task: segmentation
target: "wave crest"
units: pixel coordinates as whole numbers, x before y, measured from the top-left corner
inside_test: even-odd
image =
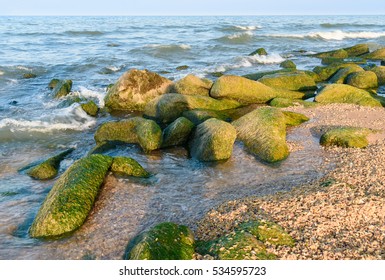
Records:
[[[383,37],[385,37],[385,32],[372,32],[368,31],[354,32],[346,32],[339,30],[335,30],[337,31],[323,32],[317,32],[305,34],[278,34],[270,35],[271,37],[294,38],[302,39],[303,38],[319,39],[326,40],[338,40],[338,41],[346,39],[373,39]]]
[[[218,41],[222,43],[239,44],[244,44],[252,41],[252,40],[254,36],[253,32],[249,31],[244,32],[228,35],[215,39]]]

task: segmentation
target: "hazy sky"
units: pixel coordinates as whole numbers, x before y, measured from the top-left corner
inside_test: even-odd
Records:
[[[0,0],[0,15],[234,15],[295,14],[323,14],[327,15],[332,14],[385,14],[385,0],[273,0],[183,0],[110,0],[106,1],[86,0]]]

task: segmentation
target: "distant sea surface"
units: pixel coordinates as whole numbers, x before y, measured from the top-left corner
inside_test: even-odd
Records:
[[[93,134],[100,123],[120,118],[106,114],[96,119],[88,116],[77,104],[68,105],[67,97],[57,100],[53,99],[47,86],[52,78],[73,79],[73,91],[71,95],[92,99],[102,108],[107,86],[115,81],[130,68],[147,69],[175,80],[190,73],[212,79],[215,72],[238,75],[278,69],[281,62],[287,59],[293,60],[299,69],[312,70],[321,60],[304,55],[367,42],[372,50],[385,45],[385,16],[276,16],[176,17],[0,17],[0,249],[0,259],[12,258],[80,258],[76,253],[64,255],[46,248],[46,243],[30,239],[27,233],[28,227],[54,181],[42,182],[32,180],[28,176],[19,174],[17,170],[29,163],[70,147],[76,147],[75,153],[61,164],[61,171],[88,152],[94,145]],[[156,185],[169,186],[173,193],[188,181],[201,186],[216,185],[210,178],[217,177],[220,184],[230,187],[236,184],[250,185],[252,181],[274,180],[276,176],[285,176],[292,173],[294,181],[311,169],[299,174],[290,163],[277,173],[277,169],[266,170],[266,166],[259,167],[265,173],[259,177],[253,169],[248,173],[232,174],[218,167],[207,167],[208,173],[199,177],[200,163],[191,162],[182,154],[161,154],[153,166],[147,156],[129,148],[123,152],[135,158],[149,168],[158,169]],[[190,190],[181,201],[203,202],[199,195]],[[214,194],[227,193],[230,198],[250,194],[252,190],[231,192],[216,190]],[[170,201],[171,212],[180,207],[182,215],[191,207]],[[268,52],[267,56],[248,56],[252,51],[262,47]],[[239,155],[249,159],[241,163],[253,167],[256,161],[239,151]],[[134,234],[146,227],[142,225],[129,230],[129,234]],[[175,179],[167,181],[167,171],[174,172]],[[34,73],[37,78],[25,79],[24,74]],[[208,200],[206,205],[201,209],[202,214],[212,202]],[[186,66],[181,70],[177,70],[177,66]],[[303,154],[304,163],[309,159]],[[110,254],[107,258],[118,258]],[[184,174],[180,179],[176,174]],[[71,252],[71,244],[66,249]],[[219,201],[227,198],[225,194]]]

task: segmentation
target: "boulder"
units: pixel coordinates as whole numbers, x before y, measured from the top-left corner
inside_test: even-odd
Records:
[[[328,66],[318,66],[313,69],[313,72],[317,74],[319,78],[320,81],[326,81],[330,79],[337,71],[343,68],[349,67],[355,65],[351,63],[344,64],[336,63],[337,64],[332,64]]]
[[[232,120],[230,116],[224,112],[211,110],[195,109],[196,110],[192,110],[183,112],[183,116],[191,121],[194,125],[198,125],[211,118],[214,118],[228,122],[231,122]]]
[[[92,101],[86,102],[88,103],[81,104],[82,109],[89,115],[94,117],[97,116],[99,109],[95,102],[91,100]]]
[[[331,84],[324,87],[320,89],[316,97],[315,96],[315,101],[321,103],[325,104],[334,103],[347,103],[359,105],[364,106],[378,107],[382,106],[380,101],[376,98],[366,91],[349,85],[339,84]]]
[[[273,107],[282,108],[290,107],[294,106],[298,106],[311,107],[317,106],[317,104],[313,102],[310,102],[302,100],[297,99],[279,98],[275,98],[269,102],[269,105]]]
[[[146,232],[141,234],[133,239],[128,246],[125,255],[125,259],[132,260],[191,260],[195,251],[195,240],[192,232],[188,227],[168,222],[159,224],[158,225]]]
[[[295,91],[302,91],[313,90],[317,89],[315,82],[310,76],[302,72],[295,72],[291,73],[280,73],[272,75],[267,75],[258,80],[258,82],[262,83],[272,88],[277,88]]]
[[[371,130],[366,128],[348,127],[342,127],[340,128],[335,128],[331,129],[322,135],[320,139],[320,144],[324,146],[336,146],[348,148],[364,148],[368,145],[368,141],[367,137],[371,132]]]
[[[184,117],[180,117],[177,119],[169,125],[163,130],[162,138],[163,138],[162,144],[162,148],[170,147],[173,146],[177,146],[186,144],[192,131],[195,126],[191,121]]]
[[[349,74],[356,72],[364,71],[365,70],[361,67],[353,64],[353,65],[346,67],[344,67],[340,69],[330,78],[329,82],[333,83],[342,84],[346,81],[345,80]]]
[[[211,161],[226,160],[231,157],[233,146],[237,136],[237,133],[234,127],[230,124],[223,121],[217,119],[211,118],[197,126],[189,144],[190,150],[190,155],[194,158],[196,158],[201,161]]]
[[[112,163],[112,158],[108,156],[98,155],[91,155],[75,162],[56,182],[48,194],[36,216],[29,230],[30,236],[36,238],[58,237],[64,234],[72,232],[80,227],[84,222],[92,208],[105,177]]]
[[[279,109],[268,107],[261,107],[245,115],[232,123],[237,131],[237,139],[243,142],[248,149],[262,160],[268,162],[276,162],[285,159],[289,154],[289,150],[286,141],[286,117]]]
[[[132,69],[124,73],[118,80],[109,90],[105,98],[106,107],[112,110],[135,110],[142,111],[147,103],[162,94],[169,92],[172,87],[172,81],[169,80],[155,73],[145,70]]]
[[[187,65],[183,65],[176,67],[176,70],[179,71],[185,70],[189,68],[189,66]]]
[[[348,64],[346,63],[355,64],[366,64],[367,62],[367,60],[361,57],[349,58],[345,59],[333,58],[328,57],[326,58],[322,58],[321,62],[323,65],[342,64]]]
[[[310,120],[308,117],[302,114],[288,111],[282,111],[282,112],[285,116],[286,119],[285,122],[287,126],[296,126],[301,124]]]
[[[337,49],[339,50],[335,50],[324,52],[318,53],[311,56],[313,56],[319,58],[324,58],[328,57],[344,59],[349,57],[349,55],[347,51],[343,49]]]
[[[286,69],[282,69],[270,71],[265,71],[249,74],[243,75],[242,77],[255,81],[256,81],[263,77],[267,75],[271,75],[281,73],[288,73],[293,72],[296,70],[292,68],[284,68]]]
[[[378,84],[381,85],[385,85],[385,66],[378,66],[371,68],[370,71],[374,72],[376,75],[378,80]]]
[[[161,148],[162,134],[162,130],[154,121],[138,117],[128,119],[124,120],[115,122],[108,122],[101,125],[97,130],[94,137],[97,144],[100,144],[104,142],[117,141],[126,143],[139,144],[145,152],[147,152]]]
[[[52,90],[53,89],[57,86],[56,85],[61,81],[58,79],[52,79],[48,85],[48,88]]]
[[[35,78],[38,76],[36,74],[32,73],[24,73],[23,76],[24,79],[30,79]]]
[[[209,91],[213,84],[213,82],[207,79],[202,79],[191,74],[190,74],[175,83],[174,87],[176,92],[177,93],[189,95],[198,95],[209,96]]]
[[[264,55],[268,55],[268,54],[264,48],[259,48],[249,54],[249,56],[260,55],[260,56]]]
[[[137,161],[131,158],[127,157],[114,157],[113,160],[111,167],[111,171],[115,174],[123,177],[130,176],[147,178],[150,177],[150,173],[145,170]]]
[[[31,168],[26,168],[28,169],[26,173],[31,177],[34,179],[41,180],[48,180],[53,178],[57,176],[61,161],[75,149],[69,149],[65,151],[42,162],[36,165],[32,164]]]
[[[381,48],[379,49],[374,51],[370,53],[363,56],[364,58],[374,60],[384,60],[385,58],[385,48]]]
[[[374,72],[370,71],[362,71],[360,72],[356,72],[349,75],[346,79],[346,84],[362,89],[370,89],[377,88],[378,86],[378,80],[377,76]]]
[[[219,100],[211,98],[211,97],[195,95],[167,94],[165,94],[156,98],[147,104],[144,113],[146,117],[154,119],[162,123],[169,123],[173,121],[182,115],[184,111],[196,109],[201,109],[216,110],[220,111],[240,107],[241,105],[237,101],[231,100]]]
[[[286,61],[283,61],[280,65],[281,68],[288,69],[296,69],[296,65],[293,61],[289,60],[284,60]]]
[[[348,53],[349,58],[350,57],[354,57],[363,55],[369,53],[369,45],[367,44],[357,44],[357,45],[343,49]]]
[[[55,86],[52,93],[55,98],[60,98],[65,96],[69,94],[72,88],[72,80],[60,80]]]

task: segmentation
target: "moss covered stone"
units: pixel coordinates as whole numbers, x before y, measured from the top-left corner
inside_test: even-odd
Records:
[[[180,117],[177,119],[165,128],[162,135],[163,140],[162,143],[162,147],[164,148],[173,146],[177,146],[186,144],[192,131],[195,126],[191,121],[184,117]]]
[[[52,79],[48,85],[49,90],[50,89],[54,89],[56,86],[60,81],[61,80],[54,78],[56,79]]]
[[[367,137],[371,132],[371,130],[366,128],[348,127],[342,127],[340,128],[335,128],[328,131],[321,136],[320,140],[320,144],[324,146],[336,146],[348,148],[364,148],[368,145],[368,141]]]
[[[374,72],[370,71],[363,71],[361,72],[356,72],[349,75],[346,79],[346,84],[362,89],[368,89],[377,88],[378,86],[378,80],[377,76]]]
[[[94,117],[97,116],[99,109],[95,103],[95,102],[91,100],[92,101],[86,102],[88,103],[81,104],[82,109],[89,115]]]
[[[326,66],[318,66],[313,69],[313,72],[317,74],[319,78],[320,81],[326,81],[330,79],[338,70],[354,65],[355,64],[349,63],[340,64],[342,63],[335,63],[337,64],[333,64]]]
[[[293,72],[296,70],[292,68],[285,68],[287,69],[282,69],[270,71],[265,71],[254,73],[243,75],[242,77],[252,80],[256,81],[263,77],[267,75],[272,75],[280,73],[288,73]]]
[[[283,111],[281,112],[285,115],[286,121],[287,122],[285,122],[287,126],[296,126],[301,124],[310,120],[308,117],[302,114],[288,111]]]
[[[60,80],[55,86],[53,89],[53,93],[52,93],[55,98],[58,98],[63,97],[69,94],[72,88],[72,80]]]
[[[211,118],[215,118],[220,120],[227,121],[227,122],[231,121],[231,117],[227,114],[226,113],[221,111],[208,110],[198,109],[194,109],[196,110],[191,110],[183,112],[183,116],[191,121],[194,125],[198,125]]]
[[[344,83],[346,78],[352,73],[364,71],[364,69],[358,65],[352,64],[352,65],[345,67],[344,67],[340,69],[331,77],[329,81],[332,83],[342,84]]]
[[[287,60],[283,61],[280,65],[281,68],[288,69],[296,69],[296,64],[291,60]]]
[[[155,73],[145,70],[132,69],[132,70],[125,72],[109,90],[105,98],[106,107],[112,110],[135,110],[142,111],[147,103],[156,97],[170,91],[172,87],[172,81],[169,80]]]
[[[237,131],[237,139],[243,142],[248,149],[264,161],[269,162],[276,162],[285,159],[289,154],[289,150],[286,141],[286,123],[287,121],[285,116],[279,109],[268,107],[263,107],[255,110],[238,119],[232,123]]]
[[[30,79],[35,78],[38,76],[36,74],[32,73],[26,73],[24,74],[23,75],[24,80],[25,79]]]
[[[31,177],[38,180],[46,180],[51,179],[57,176],[61,161],[75,149],[69,149],[65,151],[42,162],[37,165],[32,167],[33,168],[28,169],[26,173]]]
[[[159,224],[158,225],[146,232],[138,236],[128,245],[126,254],[125,255],[125,259],[132,260],[191,260],[195,251],[195,240],[192,232],[188,227],[168,222]]]
[[[369,53],[369,45],[367,44],[358,44],[351,47],[345,48],[344,49],[348,54],[349,57],[354,57],[363,55]]]
[[[302,100],[297,99],[279,98],[275,98],[269,102],[269,105],[273,107],[282,108],[290,107],[293,106],[297,106],[312,107],[317,106],[317,104],[313,102],[310,102]]]
[[[161,129],[154,121],[145,119],[140,117],[135,117],[133,118],[116,122],[108,122],[101,125],[96,132],[94,136],[96,143],[99,144],[104,142],[117,141],[126,143],[139,144],[145,152],[155,150],[160,148],[162,139],[162,133]]]
[[[35,238],[52,237],[56,237],[73,231],[80,227],[84,222],[92,208],[100,188],[109,169],[112,163],[112,158],[108,156],[98,155],[91,155],[76,162],[58,179],[47,196],[35,218],[30,228],[29,232],[30,236]]]
[[[260,56],[264,55],[268,55],[268,54],[264,48],[259,48],[249,54],[249,56],[260,55]]]
[[[370,69],[370,71],[374,72],[376,74],[379,86],[380,85],[385,85],[385,66],[377,66]]]
[[[349,57],[349,55],[347,51],[343,49],[337,49],[339,50],[335,50],[324,52],[318,53],[311,56],[313,56],[319,58],[331,57],[334,58],[339,58],[343,59]]]
[[[382,106],[381,102],[376,98],[366,91],[349,85],[339,84],[332,84],[326,86],[321,89],[315,98],[315,101],[321,103],[325,104],[336,103],[346,103],[360,105],[365,106],[378,107]]]
[[[111,171],[115,174],[121,176],[130,176],[147,178],[150,177],[150,173],[145,170],[137,161],[131,158],[127,157],[114,157],[113,160],[111,167]]]
[[[216,119],[212,118],[208,120],[197,126],[193,136],[189,144],[190,149],[190,153],[192,157],[202,161],[212,161],[225,160],[231,157],[233,146],[237,136],[237,133],[234,127],[230,124],[223,121]]]
[[[359,57],[349,58],[345,59],[333,58],[328,57],[326,58],[322,58],[321,62],[323,65],[342,64],[350,63],[351,64],[366,64],[367,62],[367,60],[363,58]]]
[[[368,54],[364,55],[364,59],[365,58],[373,60],[384,60],[385,58],[385,48],[381,48],[379,49],[374,51]]]
[[[181,94],[192,95],[198,95],[209,96],[209,91],[213,84],[213,82],[207,79],[202,79],[191,74],[190,74],[175,83],[174,87],[176,92]]]
[[[291,73],[280,73],[272,75],[267,75],[258,80],[260,82],[270,87],[275,88],[285,89],[295,91],[302,91],[313,90],[317,89],[314,79],[308,75],[302,72],[295,72]]]
[[[169,123],[173,121],[182,115],[186,111],[196,109],[202,109],[215,110],[220,111],[240,107],[241,105],[237,101],[231,100],[219,100],[211,98],[211,97],[195,95],[167,94],[165,94],[156,98],[147,104],[144,112],[145,116],[155,119],[163,123]]]

